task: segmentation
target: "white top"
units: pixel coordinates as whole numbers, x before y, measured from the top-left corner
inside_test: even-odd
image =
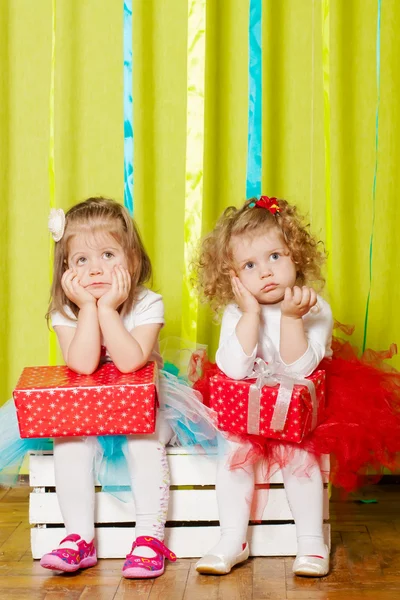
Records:
[[[143,287],[139,293],[137,300],[131,311],[122,318],[126,330],[130,332],[138,326],[152,324],[160,324],[164,325],[164,306],[162,296],[148,289]],[[77,327],[77,320],[68,305],[63,307],[69,318],[65,317],[58,311],[53,312],[51,316],[52,327],[59,326]],[[156,361],[159,367],[163,368],[163,362],[159,350],[159,344],[157,342],[148,360]],[[109,357],[108,352],[106,348],[106,356]],[[101,343],[104,345],[104,341],[102,337]]]
[[[333,323],[331,308],[327,302],[318,296],[318,310],[312,310],[303,317],[306,336],[308,340],[308,347],[305,353],[293,363],[287,365],[282,359],[279,352],[280,340],[281,303],[261,306],[261,323],[258,342],[251,356],[246,355],[236,335],[236,326],[243,313],[236,304],[229,304],[225,309],[222,321],[219,346],[216,356],[216,362],[218,366],[228,377],[238,380],[251,376],[255,359],[259,357],[268,363],[275,363],[279,373],[293,373],[304,377],[310,375],[317,367],[324,357],[330,357],[332,353],[331,346]]]

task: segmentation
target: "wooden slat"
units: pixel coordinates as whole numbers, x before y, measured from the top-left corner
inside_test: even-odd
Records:
[[[253,562],[253,575],[254,579],[253,588],[253,592],[254,598],[268,598],[275,599],[286,598],[285,564],[285,559],[281,558],[275,558],[266,564],[264,559],[259,558],[255,558]],[[268,595],[266,594],[266,590],[268,590]]]
[[[187,454],[185,450],[177,448],[168,448],[168,455],[171,474],[171,485],[177,486],[194,485],[215,485],[216,467],[216,456],[205,456],[198,454]],[[30,458],[30,485],[33,487],[55,487],[53,458],[52,453],[40,455],[31,454]],[[283,483],[282,475],[279,470],[270,478],[270,483],[276,484]],[[265,483],[261,465],[256,472],[256,483]],[[329,457],[327,456],[324,462],[324,472],[329,470]],[[327,480],[326,474],[324,479]]]
[[[170,491],[170,500],[167,521],[219,521],[215,489],[178,490]],[[134,522],[136,517],[135,509],[131,494],[127,492],[121,493],[121,500],[108,493],[100,492],[96,494],[96,510],[95,523],[115,523]],[[29,520],[31,524],[63,524],[56,493],[32,493],[30,497]],[[266,504],[261,520],[275,521],[294,520],[283,488],[269,489]],[[329,505],[328,490],[324,489],[324,518],[328,520]],[[256,496],[263,494],[263,490],[256,490]]]
[[[295,555],[297,545],[295,528],[294,524],[284,524],[280,525],[253,525],[249,527],[248,539],[250,543],[251,554],[255,556],[288,556]],[[173,549],[179,558],[203,556],[219,540],[219,527],[178,527],[166,528],[166,544]],[[119,528],[107,527],[97,527],[96,532],[98,557],[103,558],[122,558],[129,552],[135,534],[134,528],[124,527]],[[34,558],[38,558],[58,545],[65,533],[65,528],[33,528],[31,532],[32,554]],[[330,525],[324,525],[327,544],[330,543]]]
[[[19,523],[19,524],[12,533],[1,545],[0,552],[1,560],[8,561],[19,561],[29,548],[29,540],[26,535],[29,531],[29,525],[24,521]]]
[[[114,597],[114,600],[136,600],[149,600],[149,596],[155,579],[132,580],[122,579],[119,585],[116,593]],[[170,565],[167,566],[167,573],[169,570]]]
[[[165,576],[155,580],[122,580],[121,573],[123,559],[101,559],[97,566],[74,575],[56,576],[41,567],[30,555],[30,529],[27,525],[28,507],[28,490],[15,489],[0,500],[3,517],[7,519],[7,506],[10,505],[10,522],[0,523],[0,532],[5,527],[14,527],[12,511],[21,499],[19,513],[24,517],[10,536],[6,533],[0,542],[0,600],[53,600],[102,599],[111,597],[115,600],[129,600],[133,598],[141,600],[204,600],[285,600],[323,600],[397,600],[400,596],[400,523],[399,512],[400,486],[392,485],[367,486],[363,494],[364,498],[377,498],[377,504],[363,504],[354,501],[361,493],[344,498],[334,489],[331,510],[334,529],[332,536],[331,570],[328,576],[320,580],[296,577],[292,574],[293,557],[252,559],[234,569],[228,577],[203,576],[196,573],[194,567],[196,559],[180,559],[174,564],[167,562]],[[182,596],[183,581],[187,575],[186,586]],[[52,540],[57,544],[61,537]]]
[[[200,576],[195,569],[195,563],[192,563],[190,569],[187,581],[185,593],[183,600],[201,600],[205,599],[210,600],[219,600],[219,595],[220,577],[212,576]],[[221,579],[226,579],[225,577]]]
[[[259,597],[253,593],[253,561],[250,560],[240,565],[240,568],[234,568],[228,577],[219,577],[219,591],[218,600],[252,600]],[[188,600],[191,598],[189,584],[188,586]]]
[[[163,576],[155,579],[147,600],[183,600],[189,571],[191,567],[191,561],[183,561],[179,563],[169,563]],[[132,596],[127,596],[127,600],[133,597]]]

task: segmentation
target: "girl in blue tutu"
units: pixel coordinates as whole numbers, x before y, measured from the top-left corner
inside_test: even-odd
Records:
[[[67,534],[57,548],[41,558],[41,565],[45,568],[70,572],[97,564],[94,530],[95,493],[94,480],[99,456],[103,472],[111,474],[114,482],[120,475],[112,468],[122,456],[130,482],[118,481],[118,485],[131,484],[136,513],[136,538],[123,566],[123,576],[129,578],[157,577],[163,573],[165,557],[175,561],[175,556],[163,543],[168,504],[170,478],[165,446],[172,438],[183,444],[201,444],[205,447],[215,436],[212,412],[201,404],[201,396],[173,374],[162,371],[163,363],[159,349],[158,336],[164,324],[164,309],[162,297],[144,286],[151,276],[151,264],[136,227],[127,210],[117,202],[102,198],[91,198],[69,209],[66,214],[60,209],[53,209],[49,218],[49,228],[55,241],[54,270],[50,307],[47,316],[56,333],[65,362],[70,369],[81,374],[93,374],[103,361],[112,361],[119,370],[126,373],[137,371],[149,361],[155,361],[160,368],[159,403],[155,434],[103,438],[89,437],[60,437],[54,439],[54,458],[56,491]],[[0,477],[19,465],[26,451],[42,449],[49,445],[49,440],[20,440],[13,404],[9,402],[0,412],[0,432],[7,432],[0,443]]]

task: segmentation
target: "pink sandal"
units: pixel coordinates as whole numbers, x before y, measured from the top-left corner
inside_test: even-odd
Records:
[[[165,570],[164,561],[167,557],[171,562],[176,562],[176,555],[171,551],[160,541],[154,537],[140,536],[133,543],[131,553],[126,556],[126,560],[123,567],[122,573],[125,578],[152,578],[157,577],[163,574]],[[147,546],[156,552],[156,556],[151,558],[143,557],[131,554],[135,548],[140,546]]]
[[[71,541],[77,544],[78,550],[67,548],[58,548],[49,553],[45,554],[40,561],[40,565],[45,568],[67,572],[72,572],[97,565],[97,557],[93,539],[90,543],[85,542],[78,534],[70,534],[63,539],[60,543],[61,544],[67,541]]]

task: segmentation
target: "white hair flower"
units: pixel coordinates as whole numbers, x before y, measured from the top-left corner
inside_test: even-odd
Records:
[[[61,240],[63,236],[65,227],[65,214],[63,209],[58,209],[52,208],[49,215],[48,220],[48,228],[52,235],[54,241],[57,242]]]

